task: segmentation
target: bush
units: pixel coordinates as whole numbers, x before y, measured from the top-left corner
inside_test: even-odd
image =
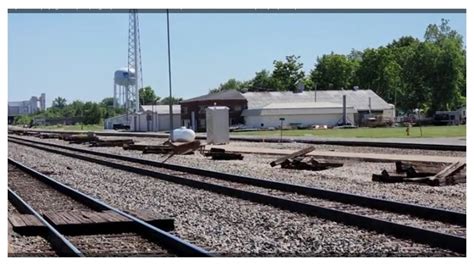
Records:
[[[16,118],[15,116],[14,124],[17,125],[30,125],[32,122],[32,118],[29,116],[17,116]]]

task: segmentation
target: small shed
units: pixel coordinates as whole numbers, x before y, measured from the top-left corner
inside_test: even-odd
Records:
[[[229,142],[229,108],[225,106],[214,106],[206,108],[206,120],[207,144],[225,144]]]
[[[104,129],[113,129],[115,125],[125,125],[130,127],[130,131],[150,132],[165,131],[170,130],[170,118],[169,105],[142,105],[140,112],[133,114],[126,114],[106,119],[104,125]],[[173,105],[173,129],[177,128],[181,126],[181,113],[179,105]]]

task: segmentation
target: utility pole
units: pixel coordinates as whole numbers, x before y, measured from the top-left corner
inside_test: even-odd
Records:
[[[173,123],[173,112],[172,89],[171,70],[171,60],[170,43],[170,39],[169,20],[169,9],[167,9],[167,36],[168,50],[168,54],[169,82],[169,104],[170,124],[170,141],[174,140],[173,139],[173,128],[174,130]]]
[[[282,143],[282,138],[283,132],[282,134],[283,130],[283,121],[286,119],[282,117],[282,118],[279,119],[281,123],[280,128],[280,143]]]

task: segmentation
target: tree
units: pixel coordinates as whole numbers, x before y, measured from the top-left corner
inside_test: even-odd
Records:
[[[113,102],[114,101],[113,97],[106,97],[100,102],[99,106],[103,115],[104,120],[105,119],[107,118],[116,116],[125,112],[126,111],[122,108],[117,107],[115,108],[114,109]]]
[[[398,92],[401,85],[400,74],[402,70],[390,48],[380,47],[376,49],[366,49],[363,53],[359,68],[357,69],[356,74],[359,84],[362,88],[371,89],[385,100],[394,103]]]
[[[448,20],[442,19],[441,25],[430,24],[425,33],[425,42],[426,50],[430,53],[432,72],[426,76],[426,80],[432,91],[432,96],[430,108],[431,113],[437,110],[451,110],[459,107],[465,104],[465,66],[466,59],[462,36],[458,33],[450,28],[448,24]]]
[[[17,125],[30,125],[31,121],[32,123],[32,118],[30,116],[26,115],[22,115],[20,116],[16,116],[14,120],[14,124]]]
[[[310,76],[311,81],[318,86],[318,89],[333,89],[350,88],[353,83],[354,78],[356,69],[359,64],[354,61],[349,60],[347,56],[338,54],[331,53],[331,54],[322,56],[317,58],[317,63],[315,64],[315,68],[311,71]]]
[[[274,67],[272,74],[273,85],[276,90],[283,91],[296,91],[298,82],[302,81],[305,75],[303,69],[303,63],[298,62],[300,56],[290,55],[292,56],[286,56],[286,62],[280,61],[275,60],[273,63]]]
[[[84,111],[83,120],[84,124],[97,124],[101,122],[103,116],[102,111],[99,106],[99,104],[92,102],[86,102],[84,105]]]
[[[107,107],[113,107],[114,103],[114,98],[112,97],[107,97],[103,99],[100,103],[102,106]]]
[[[149,105],[153,104],[161,98],[157,96],[156,97],[154,90],[149,86],[139,89],[139,94],[140,104],[143,105]]]
[[[249,90],[250,91],[265,91],[272,90],[274,86],[274,82],[270,74],[267,70],[264,69],[260,71],[255,73],[255,77],[250,81]]]
[[[237,79],[232,78],[230,79],[224,83],[221,83],[218,87],[211,90],[210,89],[210,93],[215,93],[226,90],[237,90],[241,92],[245,91],[248,87],[249,86],[249,82],[245,81],[244,82],[236,80]]]
[[[170,104],[170,100],[169,96],[164,98],[160,101],[160,104],[164,105],[168,105]],[[176,98],[172,97],[172,104],[178,104],[184,99],[180,98]]]
[[[58,97],[53,100],[52,107],[55,108],[61,109],[65,107],[66,106],[66,102],[67,102],[65,98],[59,97]]]

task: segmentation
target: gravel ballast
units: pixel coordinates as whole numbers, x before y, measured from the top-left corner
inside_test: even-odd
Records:
[[[234,174],[306,186],[332,190],[385,199],[462,212],[466,211],[466,184],[459,184],[452,186],[433,187],[425,185],[405,183],[394,183],[390,184],[371,181],[372,174],[379,173],[384,169],[394,171],[395,163],[376,163],[345,161],[344,166],[322,171],[314,171],[283,169],[276,167],[272,168],[269,163],[277,158],[276,156],[245,154],[243,160],[227,161],[214,161],[197,153],[196,155],[187,155],[175,156],[167,161],[168,163]],[[119,147],[104,147],[90,148],[84,145],[73,144],[72,147],[95,150],[102,152],[159,161],[163,161],[164,157],[158,154],[143,154],[139,151],[124,150]],[[40,141],[64,145],[70,145],[63,141],[52,139],[45,139]],[[38,138],[26,137],[26,138],[38,141]],[[280,145],[273,143],[269,145]]]
[[[158,245],[149,241],[135,233],[124,233],[119,234],[67,236],[68,240],[87,256],[171,256],[169,252]],[[8,179],[9,187],[14,191],[34,209],[40,213],[52,212],[85,211],[90,212],[94,210],[68,196],[61,193],[14,166],[9,164],[8,168],[9,172]],[[27,252],[34,256],[38,255],[31,250],[42,250],[47,247],[43,247],[43,242],[37,237],[28,237],[22,241],[24,237],[14,233],[16,238],[21,238],[13,243],[22,243],[18,250],[20,253]],[[9,203],[9,213],[17,213],[17,210]]]
[[[449,251],[437,249],[384,235],[377,234],[316,218],[284,211],[270,207],[218,195],[204,191],[193,189],[84,162],[10,143],[9,154],[14,159],[21,161],[40,170],[53,172],[51,175],[59,180],[101,199],[118,208],[133,210],[138,209],[148,209],[159,214],[175,217],[177,235],[211,251],[223,254],[246,255],[250,254],[259,255],[307,255],[318,256],[351,255],[397,255],[401,256],[412,255],[457,255]],[[67,171],[67,166],[73,170]]]
[[[49,242],[44,238],[40,236],[24,236],[17,233],[13,231],[10,222],[8,225],[8,257],[47,257],[58,256],[52,248]],[[8,215],[19,214],[18,210],[8,201]]]
[[[193,174],[185,173],[177,171],[135,163],[125,162],[120,160],[108,158],[106,161],[127,165],[141,169],[145,169],[161,173],[178,176],[183,178],[195,180],[201,182],[210,183],[222,186],[269,195],[290,200],[311,204],[328,208],[334,208],[346,212],[394,222],[400,224],[408,225],[465,237],[465,227],[434,221],[422,219],[415,217],[379,210],[362,207],[355,205],[341,203],[292,193],[244,184],[221,180]],[[92,155],[88,156],[104,161],[104,157]]]

